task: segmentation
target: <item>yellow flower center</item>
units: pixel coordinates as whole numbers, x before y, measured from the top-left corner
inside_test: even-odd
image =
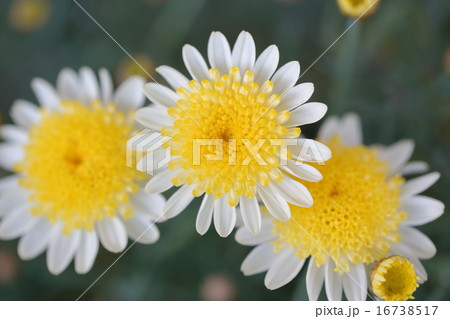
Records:
[[[36,216],[44,216],[53,223],[60,221],[64,223],[64,233],[69,234],[72,230],[82,228],[92,232],[95,222],[107,216],[112,217],[118,214],[129,218],[133,213],[128,203],[130,194],[136,192],[139,188],[138,182],[143,179],[145,175],[125,165],[126,142],[131,132],[132,117],[115,110],[114,104],[104,108],[97,101],[88,106],[76,101],[63,101],[60,111],[53,112],[41,109],[42,118],[40,123],[30,128],[29,141],[25,148],[25,156],[23,162],[17,164],[16,169],[23,174],[21,181],[22,185],[30,190],[29,201],[33,203],[32,214]]]
[[[375,266],[371,274],[371,285],[373,293],[378,297],[387,301],[401,301],[409,299],[415,299],[412,295],[420,284],[416,283],[421,279],[415,274],[414,265],[410,263],[408,259],[400,256],[394,255],[379,261]]]
[[[375,11],[381,0],[337,0],[337,3],[342,13],[347,16],[355,18],[359,18],[363,15],[363,17],[367,17]]]
[[[254,74],[247,70],[242,78],[238,67],[232,67],[229,74],[222,75],[215,69],[211,69],[209,73],[210,79],[199,82],[194,80],[189,82],[189,88],[179,88],[176,93],[181,97],[176,107],[171,107],[168,113],[175,121],[173,126],[163,128],[162,134],[171,138],[163,147],[170,147],[171,155],[178,156],[168,164],[170,169],[183,169],[172,179],[176,187],[184,183],[197,184],[193,192],[195,196],[199,196],[205,192],[219,198],[227,193],[227,200],[230,205],[237,205],[239,196],[253,197],[256,192],[256,181],[265,187],[270,180],[279,181],[284,177],[278,166],[282,155],[280,145],[285,145],[283,139],[299,137],[300,128],[289,129],[282,125],[291,116],[288,111],[278,112],[274,109],[280,101],[280,95],[272,94],[273,84],[270,80],[260,86],[253,81]],[[284,158],[289,158],[291,154],[286,154]]]
[[[314,204],[311,208],[304,208],[291,205],[292,220],[286,222],[274,221],[274,233],[279,234],[279,238],[273,242],[277,251],[288,245],[294,249],[298,249],[296,253],[300,259],[312,256],[318,266],[324,264],[330,257],[339,263],[335,270],[341,273],[349,270],[349,263],[371,263],[385,256],[392,242],[399,242],[401,238],[397,231],[399,223],[407,217],[406,212],[398,211],[400,204],[400,192],[404,179],[398,175],[389,178],[389,167],[387,163],[378,159],[377,150],[363,146],[345,147],[337,137],[328,144],[334,156],[324,165],[316,165],[323,175],[323,180],[316,183],[304,182],[315,199]]]

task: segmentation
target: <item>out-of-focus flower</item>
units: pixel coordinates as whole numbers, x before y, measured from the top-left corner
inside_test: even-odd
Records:
[[[25,32],[32,32],[38,30],[45,25],[49,18],[51,10],[51,6],[48,0],[14,0],[11,4],[9,15],[9,21],[11,26],[18,30]]]
[[[349,17],[354,18],[365,18],[369,16],[375,12],[381,0],[337,0],[338,7],[343,14]]]
[[[300,126],[320,120],[327,111],[326,105],[319,103],[305,103],[312,95],[314,88],[310,82],[294,86],[299,77],[300,67],[298,61],[291,61],[277,70],[279,55],[277,47],[271,44],[257,59],[253,38],[248,32],[242,31],[232,49],[224,35],[219,32],[212,32],[208,44],[208,57],[211,69],[198,50],[189,44],[183,47],[183,58],[193,80],[188,79],[178,71],[168,66],[161,66],[155,70],[165,78],[172,88],[155,83],[148,83],[143,90],[154,105],[136,111],[137,122],[161,133],[165,140],[161,144],[160,148],[169,148],[172,156],[167,168],[162,170],[149,181],[145,190],[156,193],[164,191],[173,186],[181,186],[168,201],[166,215],[170,219],[181,213],[194,198],[204,195],[202,204],[197,216],[196,229],[201,235],[207,232],[212,220],[219,235],[226,238],[236,225],[236,205],[240,207],[244,224],[252,233],[259,233],[261,226],[261,215],[257,197],[261,198],[275,218],[286,221],[290,218],[288,202],[307,207],[312,205],[313,199],[305,186],[292,178],[292,174],[303,180],[317,181],[322,178],[320,173],[310,165],[296,166],[292,158],[310,146],[316,150],[315,157],[305,151],[299,155],[304,160],[314,162],[324,162],[332,155],[326,146],[312,140],[299,138]],[[289,141],[297,145],[296,151],[291,153],[280,151]],[[287,166],[282,165],[283,161],[287,162]]]
[[[235,282],[229,277],[223,274],[219,273],[215,273],[207,276],[202,283],[200,292],[202,300],[215,301],[228,301],[236,299],[237,288]]]
[[[124,58],[120,63],[116,70],[116,79],[119,84],[124,81],[131,76],[139,76],[144,78],[150,80],[149,73],[153,78],[155,74],[154,70],[155,66],[153,61],[148,55],[142,54],[137,54],[132,56],[136,61],[128,57]]]
[[[1,250],[0,251],[0,285],[5,284],[11,283],[17,277],[19,270],[19,264],[17,259],[13,253],[8,250],[3,249]]]
[[[256,245],[244,261],[241,268],[246,276],[267,271],[264,284],[270,289],[276,289],[288,283],[299,273],[308,257],[310,257],[306,278],[307,291],[310,300],[317,300],[324,283],[328,300],[341,300],[343,290],[348,300],[365,300],[369,284],[367,280],[369,266],[381,259],[394,254],[404,256],[410,260],[422,282],[427,280],[427,273],[419,260],[434,257],[436,248],[428,237],[413,227],[425,224],[438,218],[444,212],[444,203],[419,194],[435,183],[440,175],[435,172],[407,180],[402,175],[421,173],[428,169],[425,162],[408,162],[415,145],[411,140],[403,140],[389,147],[363,145],[360,118],[355,114],[349,114],[341,118],[331,117],[323,123],[317,138],[329,145],[333,155],[326,165],[316,166],[325,178],[317,183],[306,183],[315,199],[314,207],[306,208],[291,205],[292,219],[286,222],[281,222],[267,216],[263,219],[261,232],[257,237],[241,227],[236,234],[236,240],[243,245]]]
[[[393,255],[377,262],[370,275],[371,281],[371,290],[375,296],[387,301],[401,301],[409,299],[415,299],[412,295],[419,285],[420,278],[415,274],[414,265],[409,262],[409,260],[401,256]]]
[[[14,103],[10,114],[17,125],[4,125],[0,127],[0,137],[6,141],[0,144],[0,165],[7,170],[13,171],[17,174],[0,180],[0,238],[7,240],[20,237],[18,248],[19,256],[25,260],[31,259],[46,251],[48,269],[53,274],[60,274],[74,258],[76,273],[86,273],[91,269],[97,254],[100,242],[107,250],[118,253],[124,250],[129,237],[141,243],[150,244],[159,239],[159,232],[156,226],[151,226],[161,215],[165,200],[161,195],[147,195],[139,190],[147,176],[126,165],[126,143],[134,128],[134,111],[145,103],[143,93],[144,78],[136,77],[128,78],[114,93],[111,77],[105,69],[99,71],[100,82],[91,68],[84,67],[77,73],[70,69],[63,69],[58,76],[56,89],[48,82],[39,78],[33,79],[31,85],[41,107],[20,99]]]

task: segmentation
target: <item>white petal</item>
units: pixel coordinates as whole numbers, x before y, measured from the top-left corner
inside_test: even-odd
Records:
[[[18,247],[18,254],[22,260],[29,260],[34,258],[41,254],[47,247],[49,240],[54,233],[55,228],[49,223],[47,219],[43,217],[38,220],[35,226],[22,237],[19,242]]]
[[[18,184],[19,176],[15,175],[11,175],[7,177],[0,178],[0,195],[1,195],[5,192],[7,192],[14,189],[14,188],[18,187]],[[4,206],[0,206],[2,209],[3,207]]]
[[[423,225],[432,221],[436,219],[442,215],[444,211],[445,206],[441,201],[428,197],[419,195],[406,199],[402,204],[400,210],[404,210],[408,215],[407,219],[401,223],[404,225],[409,225],[416,226]]]
[[[163,215],[164,207],[166,203],[166,200],[163,195],[159,194],[149,194],[141,191],[131,197],[131,204],[134,210],[141,214],[148,216],[154,220],[163,221]]]
[[[209,73],[207,65],[205,61],[202,56],[196,48],[188,44],[183,47],[183,53],[182,51],[183,58],[185,65],[192,77],[198,81],[205,79],[209,79]]]
[[[282,66],[273,76],[271,80],[274,85],[273,89],[272,94],[277,94],[282,95],[286,93],[290,89],[294,86],[298,79],[300,74],[300,64],[296,61],[291,61]]]
[[[145,82],[143,78],[138,76],[132,76],[123,82],[117,89],[114,95],[114,101],[118,109],[124,111],[128,111],[136,109],[140,107],[144,104],[145,98],[142,90]]]
[[[418,258],[423,259],[428,259],[433,257],[436,253],[436,248],[433,242],[424,234],[420,231],[414,228],[410,227],[399,227],[399,233],[402,238],[402,243],[411,249]]]
[[[343,143],[348,146],[352,146],[361,145],[363,142],[361,123],[360,117],[355,113],[348,113],[342,117],[340,125],[341,134]]]
[[[303,104],[309,100],[312,95],[314,91],[314,87],[313,83],[302,83],[295,86],[287,92],[281,98],[280,104],[275,109],[279,112],[286,110],[291,110]]]
[[[265,243],[254,248],[247,256],[244,260],[241,266],[241,270],[245,276],[249,276],[257,274],[268,270],[271,265],[278,255],[274,253],[274,246],[268,243]]]
[[[307,289],[308,297],[310,301],[317,301],[318,298],[323,285],[324,279],[324,267],[317,267],[313,258],[310,258],[307,271],[306,278],[306,285]]]
[[[235,226],[236,220],[236,207],[232,206],[229,206],[226,200],[226,196],[223,196],[219,199],[215,200],[214,213],[214,223],[217,233],[222,237],[227,237],[232,231]]]
[[[196,218],[196,228],[197,232],[201,235],[205,234],[209,228],[212,220],[214,206],[215,200],[214,196],[211,194],[206,194],[204,197]]]
[[[15,207],[9,212],[3,218],[0,224],[0,238],[6,240],[14,239],[20,236],[25,233],[33,227],[37,221],[37,218],[33,217],[28,211],[28,205],[21,205]]]
[[[392,145],[381,149],[379,155],[379,159],[386,160],[390,168],[390,172],[392,175],[398,173],[408,161],[412,154],[414,149],[414,142],[411,140],[402,140]]]
[[[144,92],[148,99],[157,104],[167,107],[171,107],[176,106],[177,102],[180,98],[174,91],[166,86],[155,83],[147,83],[144,87]]]
[[[288,248],[279,253],[275,261],[271,265],[265,277],[265,284],[268,289],[272,290],[280,288],[288,283],[299,273],[305,262],[305,259],[300,260],[294,253],[290,248]]]
[[[322,180],[323,177],[319,170],[318,170],[314,167],[305,163],[295,162],[297,161],[288,160],[287,168],[289,169],[291,173],[299,178],[307,181],[316,182]],[[284,166],[283,169],[285,168]]]
[[[306,187],[302,184],[298,182],[287,176],[284,176],[283,180],[278,183],[273,183],[274,186],[279,192],[286,201],[298,206],[303,207],[308,207],[312,206],[313,202],[312,196]]]
[[[327,106],[322,103],[310,102],[312,103],[307,103],[302,105],[293,111],[291,111],[291,115],[289,119],[282,125],[289,127],[294,127],[314,123],[320,120],[324,116],[327,111]]]
[[[23,147],[17,144],[5,143],[1,143],[0,146],[0,166],[5,169],[9,171],[13,171],[14,169],[15,164],[20,162],[23,160],[24,156],[24,152]]]
[[[325,275],[325,288],[328,300],[333,301],[341,301],[342,297],[342,279],[339,273],[334,271],[335,265],[334,261],[330,261],[326,262],[324,266],[325,267],[324,271]]]
[[[410,256],[408,258],[413,265],[414,265],[414,269],[416,273],[417,276],[420,277],[419,283],[421,283],[425,282],[428,278],[428,276],[425,268],[418,258]]]
[[[260,85],[262,85],[265,81],[269,80],[275,71],[278,65],[279,59],[279,53],[278,49],[276,45],[271,45],[264,50],[256,60],[253,72],[254,72],[254,81]]]
[[[339,120],[337,116],[329,116],[324,122],[321,126],[318,132],[317,137],[320,141],[327,142],[334,137],[339,134],[340,134],[339,127]]]
[[[229,44],[227,40],[224,35],[220,32],[212,32],[209,39],[208,44],[208,57],[210,64],[212,68],[216,68],[222,74],[228,74],[230,70],[231,66],[231,53]]]
[[[344,291],[348,301],[365,301],[367,297],[367,290],[368,286],[367,279],[367,274],[363,263],[356,264],[358,265],[350,264],[351,271],[342,275],[342,283]]]
[[[259,233],[261,229],[261,214],[258,202],[256,197],[250,198],[244,196],[240,196],[240,205],[241,213],[245,227],[252,233],[255,234]]]
[[[255,62],[256,54],[256,50],[254,41],[250,33],[243,30],[239,35],[233,48],[232,55],[232,65],[239,67],[242,75],[248,70],[253,70]]]
[[[420,161],[413,161],[408,163],[398,172],[402,175],[415,174],[423,173],[427,171],[429,168],[428,164],[426,162]]]
[[[57,93],[51,84],[44,80],[40,78],[34,78],[31,82],[31,86],[37,98],[40,105],[41,106],[50,110],[57,110],[60,105],[60,99]]]
[[[119,218],[116,217],[112,218],[106,217],[97,223],[98,231],[99,236],[101,244],[109,251],[115,253],[120,252],[124,250],[127,244],[127,235],[126,230],[122,222]]]
[[[262,220],[262,224],[261,231],[257,234],[253,234],[245,227],[240,227],[237,231],[235,235],[235,239],[239,244],[249,246],[253,246],[257,245],[274,240],[278,236],[273,233],[273,218],[265,218]]]
[[[23,128],[19,126],[7,124],[5,125],[1,125],[0,128],[0,138],[1,138],[6,141],[11,143],[23,145],[27,143],[28,141],[28,131]]]
[[[288,149],[291,150],[294,160],[319,163],[323,163],[330,159],[332,155],[331,150],[325,145],[317,141],[310,139],[306,139],[300,138],[296,140],[298,145],[288,146]]]
[[[424,191],[430,187],[440,178],[440,174],[436,172],[434,172],[409,180],[404,184],[402,190],[401,195],[402,201],[408,198],[418,194]]]
[[[128,234],[130,238],[140,243],[145,244],[150,244],[154,243],[158,240],[160,235],[157,227],[154,222],[135,212],[135,215],[131,218],[124,220],[124,224],[126,228]]]
[[[177,170],[171,170],[167,168],[160,171],[159,173],[152,177],[145,187],[145,192],[150,193],[161,193],[167,190],[173,186],[172,180],[173,178],[178,172]]]
[[[176,216],[182,212],[190,203],[194,198],[194,194],[193,196],[192,192],[196,185],[191,185],[185,184],[176,191],[168,200],[165,206],[164,211],[164,216],[167,218],[172,218]]]
[[[271,182],[267,187],[262,187],[259,185],[257,185],[258,194],[271,215],[275,218],[281,221],[287,221],[291,218],[290,210],[289,206],[286,201],[273,185]]]
[[[50,272],[54,275],[58,275],[65,270],[70,263],[78,247],[80,240],[80,230],[74,230],[70,236],[65,236],[62,232],[58,232],[55,236],[50,243],[47,253],[47,265]]]
[[[169,66],[162,65],[155,69],[167,82],[174,90],[176,90],[181,87],[187,87],[188,85],[189,80],[181,73],[177,70]]]
[[[73,69],[67,68],[63,68],[58,75],[56,84],[57,90],[59,94],[62,99],[72,100],[76,100],[80,99],[80,85],[77,73]]]
[[[0,218],[14,212],[12,211],[18,206],[23,206],[23,203],[26,203],[28,199],[27,200],[28,195],[26,191],[22,187],[17,185],[18,182],[17,179],[11,179],[10,177],[4,178],[0,180],[2,182],[0,185]],[[4,189],[3,188],[9,186],[10,188]]]
[[[110,73],[105,69],[103,68],[99,70],[100,87],[102,100],[104,105],[108,105],[112,101],[113,89],[113,84],[112,79]]]
[[[13,103],[10,114],[14,122],[25,128],[27,128],[32,125],[38,123],[40,120],[40,112],[38,107],[34,104],[30,102],[23,100],[17,100]]]
[[[80,237],[80,242],[75,257],[75,271],[79,274],[85,274],[90,271],[93,265],[98,252],[99,246],[99,241],[97,235],[95,231],[89,232],[82,230]]]
[[[156,131],[160,131],[164,127],[173,125],[174,119],[170,117],[167,113],[167,109],[162,107],[144,107],[137,110],[135,116],[136,121],[141,124],[151,129]]]
[[[100,98],[99,88],[98,81],[97,81],[95,73],[90,68],[86,67],[82,67],[80,70],[80,78],[81,84],[83,88],[83,97],[85,102],[90,103],[95,100],[99,100]]]

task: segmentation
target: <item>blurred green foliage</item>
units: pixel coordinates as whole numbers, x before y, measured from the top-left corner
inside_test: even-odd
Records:
[[[302,82],[314,82],[316,90],[312,100],[324,102],[329,106],[329,114],[341,114],[347,111],[357,111],[362,117],[366,142],[390,144],[404,137],[417,141],[413,160],[426,160],[432,169],[441,172],[442,178],[426,194],[442,200],[449,206],[450,174],[450,56],[450,31],[450,2],[442,0],[381,0],[381,5],[373,16],[356,24],[315,64],[301,78]],[[181,56],[182,45],[189,42],[205,53],[210,31],[220,30],[233,42],[241,30],[247,30],[255,37],[258,53],[271,43],[279,45],[282,63],[292,60],[299,60],[304,71],[338,38],[351,22],[341,15],[334,0],[275,1],[266,0],[79,0],[80,4],[131,54],[147,54],[156,65],[167,64],[185,71]],[[212,274],[224,274],[236,291],[235,300],[302,300],[307,299],[303,271],[296,281],[276,291],[269,291],[263,285],[263,275],[244,277],[239,270],[242,261],[250,249],[236,244],[233,238],[221,239],[211,229],[203,238],[195,232],[195,215],[199,205],[197,200],[187,211],[176,218],[160,225],[161,240],[152,246],[134,245],[82,298],[88,300],[195,300],[207,298],[202,291],[203,280]],[[50,18],[43,27],[33,32],[23,32],[12,27],[8,16],[14,0],[0,1],[0,110],[4,122],[9,122],[8,109],[16,98],[34,100],[29,84],[32,77],[39,76],[54,82],[60,69],[67,66],[77,68],[87,65],[95,69],[106,67],[113,73],[127,55],[71,0],[51,0]],[[0,242],[3,267],[5,263],[14,269],[9,277],[0,282],[0,300],[74,300],[119,257],[101,250],[93,270],[87,275],[77,276],[71,267],[58,277],[51,276],[46,269],[45,256],[26,262],[17,261],[16,241]],[[417,300],[450,300],[450,241],[448,235],[450,215],[445,213],[439,220],[421,228],[435,242],[438,252],[434,258],[423,262],[429,273],[429,279],[415,294]],[[304,133],[312,137],[319,127],[315,124],[304,128]]]

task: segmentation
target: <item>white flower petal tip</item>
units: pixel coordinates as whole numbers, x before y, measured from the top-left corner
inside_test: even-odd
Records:
[[[137,110],[135,114],[135,118],[138,123],[155,131],[159,131],[166,126],[169,126],[173,124],[173,120],[167,113],[167,108],[148,106],[150,107],[144,107]]]
[[[250,33],[246,31],[242,31],[239,35],[233,48],[232,55],[232,65],[239,67],[240,70],[252,70],[255,64],[256,52],[255,44],[253,38]]]
[[[144,104],[145,98],[142,90],[144,86],[145,81],[142,77],[136,76],[132,76],[123,82],[116,90],[114,96],[114,100],[116,104],[118,109],[126,111],[134,110],[140,107]]]
[[[211,33],[208,43],[208,58],[212,68],[216,68],[220,73],[224,74],[228,73],[231,67],[232,61],[230,47],[228,42],[225,36],[220,32],[215,31]]]
[[[187,87],[189,81],[188,78],[181,73],[177,70],[169,66],[164,65],[156,68],[155,71],[159,73],[167,82],[171,87],[175,90],[181,87]]]
[[[406,199],[422,192],[426,190],[430,187],[437,182],[440,177],[440,173],[437,172],[433,172],[407,181],[403,186],[401,195],[402,199]]]
[[[157,104],[167,107],[171,107],[175,106],[177,102],[180,98],[173,90],[163,85],[156,83],[147,83],[144,87],[144,92],[148,99]]]
[[[118,217],[111,218],[107,217],[97,223],[98,232],[100,241],[103,246],[109,251],[113,253],[118,253],[124,250],[127,244],[127,233],[125,228],[123,224]]]
[[[52,241],[47,252],[47,264],[49,272],[54,275],[58,275],[65,270],[72,260],[76,250],[79,244],[80,238],[80,231],[74,231],[71,235],[67,236],[63,235],[60,231],[58,234]]]
[[[215,200],[214,213],[213,220],[214,218],[214,225],[218,234],[222,237],[226,237],[230,235],[234,228],[236,223],[236,207],[232,206],[229,206],[224,196],[222,198]]]
[[[264,281],[265,285],[268,289],[273,290],[277,289],[289,283],[293,279],[295,278],[302,268],[305,262],[305,259],[300,260],[294,253],[291,249],[286,249],[279,253],[275,260],[271,265],[265,277]]]
[[[261,214],[258,202],[256,197],[250,198],[244,196],[240,196],[240,206],[242,218],[245,226],[252,234],[258,234],[261,229]]]
[[[363,142],[363,138],[361,120],[358,114],[351,112],[342,117],[340,124],[341,135],[343,143],[348,146],[352,146],[361,145]]]
[[[411,140],[402,140],[388,147],[381,149],[379,155],[380,159],[386,160],[389,165],[391,169],[391,174],[394,174],[400,171],[407,162],[411,156],[413,152],[414,148],[414,142]]]
[[[168,200],[164,209],[164,217],[168,218],[168,219],[176,217],[179,214],[188,206],[195,197],[192,193],[193,189],[194,189],[195,185],[191,185],[185,184],[176,191]]]
[[[75,256],[75,271],[79,274],[84,274],[88,273],[91,269],[95,261],[98,252],[99,246],[99,242],[98,237],[95,231],[91,232],[82,231],[79,246]]]
[[[306,82],[308,83],[302,83],[297,85],[287,92],[281,98],[280,104],[276,108],[277,111],[291,110],[296,108],[302,105],[310,99],[314,91],[314,87],[313,83]]]
[[[11,108],[11,117],[14,121],[16,123],[23,127],[27,128],[31,125],[38,123],[40,120],[41,115],[38,107],[34,104],[24,100],[16,100],[13,104]]]
[[[253,249],[247,256],[244,260],[242,264],[240,269],[245,276],[249,276],[264,272],[268,270],[276,256],[273,250],[273,246],[267,243],[258,246]]]
[[[300,65],[298,61],[291,61],[282,66],[281,68],[276,71],[271,80],[273,82],[274,86],[272,93],[277,94],[283,95],[290,89],[294,86],[299,77],[300,73]]]
[[[58,95],[55,89],[51,84],[44,80],[40,78],[36,78],[31,81],[31,86],[39,102],[41,107],[47,108],[51,110],[57,110],[60,105],[60,100]]]
[[[205,61],[199,51],[194,47],[188,44],[184,46],[182,52],[184,63],[192,77],[198,81],[205,79],[209,79],[209,74],[208,67]]]
[[[204,235],[208,230],[210,226],[212,219],[215,201],[215,199],[213,195],[205,195],[196,218],[196,229],[197,231],[200,235]]]
[[[307,103],[302,105],[293,111],[291,112],[291,116],[287,122],[283,124],[288,127],[294,127],[314,123],[318,121],[323,118],[326,113],[328,108],[325,104],[312,102],[313,103]]]
[[[401,224],[407,225],[418,226],[426,224],[435,220],[441,216],[444,212],[445,206],[441,201],[428,197],[419,195],[406,199],[402,204],[400,210],[403,210],[408,213],[408,218]]]
[[[329,160],[332,156],[332,153],[329,147],[317,141],[310,139],[303,139],[301,138],[297,140],[297,145],[295,145],[288,147],[291,151],[293,155],[293,159],[299,162],[304,161],[308,162],[312,162],[322,164]]]
[[[264,50],[257,59],[253,68],[255,79],[254,77],[255,82],[261,85],[266,81],[269,80],[275,71],[278,65],[279,59],[279,51],[277,45],[271,45]]]

